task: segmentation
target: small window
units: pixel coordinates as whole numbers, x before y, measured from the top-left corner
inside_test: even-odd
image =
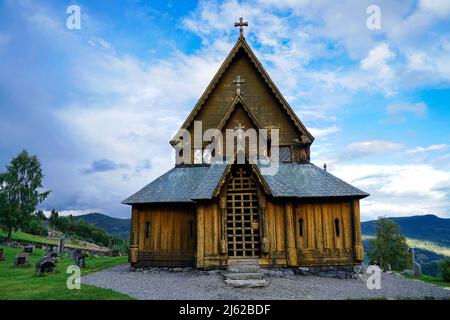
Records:
[[[335,221],[335,228],[336,236],[338,237],[340,236],[339,219],[336,218]]]
[[[149,232],[150,234],[150,222],[146,222],[146,230],[145,235],[146,233],[146,238],[148,239],[150,235]]]
[[[299,233],[300,237],[303,237],[303,219],[299,219]]]
[[[279,154],[280,162],[291,162],[291,148],[288,146],[284,146],[286,147],[280,147],[279,150]]]
[[[193,236],[193,221],[189,221],[189,236],[192,240]]]

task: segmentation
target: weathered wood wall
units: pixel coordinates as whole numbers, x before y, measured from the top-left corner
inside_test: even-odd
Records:
[[[197,240],[196,263],[197,268],[211,268],[225,266],[226,264],[226,255],[220,255],[220,242],[222,234],[220,218],[218,201],[212,201],[210,202],[197,204]]]
[[[161,204],[163,205],[141,206],[133,207],[132,228],[132,234],[137,234],[134,241],[137,245],[137,255],[138,265],[153,266],[184,266],[193,265],[195,260],[195,247],[196,227],[195,206],[186,204],[181,205],[171,204],[173,205]]]
[[[242,95],[247,103],[249,108],[264,128],[269,129],[279,129],[280,146],[292,146],[292,160],[296,162],[309,162],[310,157],[309,144],[299,144],[293,141],[296,140],[301,141],[301,135],[297,130],[293,121],[285,112],[281,104],[261,76],[251,60],[241,49],[229,66],[195,118],[196,121],[202,121],[202,126],[203,132],[209,129],[218,127],[232,103],[236,93],[236,86],[232,83],[238,74],[243,79],[245,79],[245,83],[241,85]],[[239,122],[247,128],[253,127],[244,111],[238,108],[233,113],[230,119],[228,127],[234,129],[235,125]],[[194,137],[194,124],[192,123],[188,129],[191,133],[191,137]],[[194,162],[194,150],[191,161]]]
[[[363,257],[359,216],[359,200],[353,200],[326,202],[312,202],[268,199],[260,228],[266,228],[268,247],[261,255],[257,262],[262,266],[272,267],[295,266],[336,265],[348,265],[360,262]],[[132,222],[130,260],[134,266],[182,266],[195,265],[200,268],[219,268],[228,265],[227,251],[223,249],[223,219],[218,199],[201,203],[196,206],[186,204],[134,206],[132,212]]]
[[[360,262],[362,258],[361,234],[359,220],[359,200],[353,200],[326,202],[282,201],[268,200],[264,218],[267,230],[268,250],[267,254],[262,254],[258,261],[261,266],[273,267],[292,266],[341,265],[350,265]],[[197,209],[197,246],[196,265],[200,268],[215,268],[228,265],[226,253],[222,254],[220,250],[221,228],[221,217],[218,202],[200,204]]]

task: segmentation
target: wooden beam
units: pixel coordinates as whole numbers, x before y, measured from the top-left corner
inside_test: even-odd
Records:
[[[354,259],[358,262],[364,261],[363,260],[364,256],[362,242],[361,226],[360,219],[360,207],[359,200],[353,200],[351,204],[352,217],[353,241]]]
[[[285,216],[285,245],[287,265],[290,266],[297,266],[297,254],[295,246],[295,238],[294,225],[293,208],[292,201],[288,200],[285,204],[284,210]]]
[[[204,240],[205,242],[204,235],[204,212],[205,210],[204,205],[198,205],[197,210],[197,242],[196,263],[196,267],[199,268],[203,268],[204,266]]]
[[[139,210],[135,207],[133,207],[132,210],[131,229],[130,246],[129,259],[131,264],[134,264],[138,262],[138,242],[139,226],[138,221],[139,223]]]

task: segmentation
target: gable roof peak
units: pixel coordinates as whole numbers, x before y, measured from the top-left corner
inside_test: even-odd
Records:
[[[297,116],[283,96],[255,54],[246,40],[243,34],[240,34],[235,44],[204,92],[176,135],[172,139],[170,142],[173,146],[178,140],[182,129],[187,129],[194,120],[196,116],[217,84],[219,82],[226,70],[234,59],[241,48],[243,49],[259,73],[264,79],[266,83],[296,127],[302,135],[302,142],[311,144],[314,140],[314,138]]]

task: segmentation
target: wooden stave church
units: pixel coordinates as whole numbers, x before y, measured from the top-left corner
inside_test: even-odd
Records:
[[[164,267],[193,266],[203,269],[214,269],[240,264],[254,264],[263,267],[337,266],[361,264],[363,256],[359,201],[369,195],[310,163],[310,147],[314,139],[291,108],[251,49],[243,34],[241,21],[241,32],[238,40],[196,105],[180,129],[187,129],[193,137],[194,121],[202,120],[203,128],[234,129],[243,124],[244,128],[267,129],[277,128],[280,132],[280,161],[278,173],[273,176],[261,174],[261,167],[255,164],[240,165],[231,163],[205,164],[179,164],[122,202],[132,206],[129,261],[133,267]],[[175,147],[180,142],[178,133],[170,143]]]

